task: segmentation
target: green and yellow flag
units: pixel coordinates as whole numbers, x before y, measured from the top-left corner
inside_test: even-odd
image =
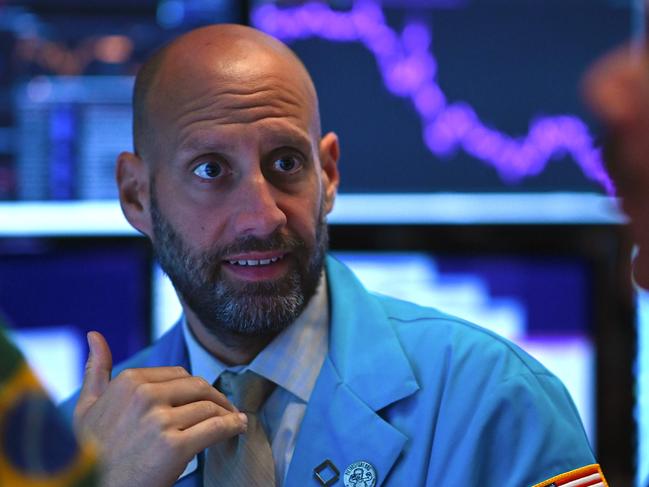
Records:
[[[0,487],[87,487],[97,485],[97,471],[95,457],[92,449],[79,446],[70,428],[43,389],[20,352],[8,339],[0,315]]]

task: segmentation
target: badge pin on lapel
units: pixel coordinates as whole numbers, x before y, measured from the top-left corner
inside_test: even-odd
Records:
[[[319,483],[324,487],[329,487],[338,481],[340,476],[340,472],[334,464],[328,458],[319,465],[313,469],[314,476]]]
[[[347,467],[343,474],[343,479],[345,487],[375,487],[377,478],[376,471],[370,463],[363,461],[359,461],[351,464]]]

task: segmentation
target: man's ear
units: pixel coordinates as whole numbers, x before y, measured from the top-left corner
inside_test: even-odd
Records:
[[[325,211],[327,214],[332,210],[339,183],[340,177],[338,169],[338,162],[340,155],[340,149],[337,135],[333,132],[329,132],[320,140],[320,158],[322,170],[323,185],[325,192]]]
[[[149,202],[150,202],[150,192],[149,170],[145,163],[138,155],[128,152],[121,152],[117,158],[116,173],[116,178],[118,187],[120,203],[123,212],[126,218],[133,227],[145,235],[151,237],[151,222]]]

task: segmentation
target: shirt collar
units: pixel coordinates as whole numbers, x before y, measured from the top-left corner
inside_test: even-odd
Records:
[[[185,318],[182,325],[184,338],[187,345],[191,374],[201,377],[210,383],[215,383],[223,371],[228,370],[237,373],[246,370],[250,370],[282,387],[303,401],[308,402],[328,350],[328,336],[329,310],[326,278],[323,272],[316,292],[298,318],[269,343],[248,365],[227,366],[204,349],[192,333]]]

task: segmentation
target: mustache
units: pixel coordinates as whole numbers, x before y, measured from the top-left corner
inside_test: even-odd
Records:
[[[281,251],[286,253],[293,251],[306,248],[306,244],[304,240],[294,235],[282,233],[281,231],[276,231],[268,237],[263,239],[253,236],[247,236],[238,238],[233,242],[227,245],[215,248],[208,252],[208,257],[214,264],[219,263],[227,256],[237,254],[248,252]]]

